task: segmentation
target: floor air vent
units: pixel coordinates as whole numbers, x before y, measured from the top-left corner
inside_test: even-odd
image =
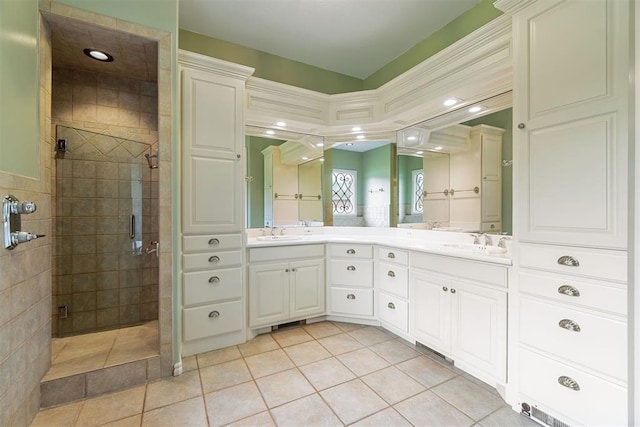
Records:
[[[570,427],[570,425],[557,419],[536,407],[532,407],[530,414],[531,419],[532,419],[543,425],[551,427]]]

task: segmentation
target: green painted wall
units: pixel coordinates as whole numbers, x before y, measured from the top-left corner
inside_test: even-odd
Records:
[[[380,186],[374,185],[380,181],[391,182],[391,144],[388,144],[362,153],[362,164],[366,166],[363,167],[362,191],[365,192],[371,189],[376,189]]]
[[[39,90],[38,47],[39,27],[38,0],[0,0],[0,171],[38,179],[40,174],[39,125]]]
[[[484,124],[505,129],[502,146],[502,160],[513,160],[513,138],[512,115],[512,109],[510,108],[505,110],[495,113],[464,123],[465,125],[472,126],[480,124]],[[513,229],[513,167],[502,167],[502,231],[512,235]]]
[[[267,147],[273,145],[278,146],[286,141],[252,136],[246,136],[245,140],[247,163],[247,176],[253,177],[253,181],[247,182],[247,228],[259,228],[264,227],[264,158],[262,151]]]
[[[269,80],[328,94],[333,94],[351,92],[362,90],[363,84],[362,79],[341,74],[246,47],[181,29],[179,33],[179,48],[255,68],[253,76]]]

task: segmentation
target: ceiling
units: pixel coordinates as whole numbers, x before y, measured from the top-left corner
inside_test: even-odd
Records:
[[[179,0],[179,27],[191,31],[332,71],[363,79],[367,77],[423,40],[464,12],[477,4],[481,0]]]

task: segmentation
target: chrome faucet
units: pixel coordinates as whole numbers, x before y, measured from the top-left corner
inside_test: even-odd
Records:
[[[510,236],[500,237],[498,244],[498,247],[506,249],[507,247],[506,241],[513,239]]]
[[[493,240],[490,234],[483,233],[482,232],[481,237],[484,237],[485,246],[492,246],[493,244]]]
[[[271,228],[271,233],[270,231],[271,236],[274,236],[275,235],[275,231],[277,227],[276,228],[275,226]]]
[[[473,244],[481,245],[480,240],[481,235],[479,234],[474,233],[470,234],[474,239]]]

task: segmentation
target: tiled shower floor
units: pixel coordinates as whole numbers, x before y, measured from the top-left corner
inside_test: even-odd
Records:
[[[159,350],[158,327],[158,321],[152,321],[139,326],[61,338],[52,338],[52,366],[42,381],[48,381],[77,374],[88,372],[107,367],[138,360],[144,359],[158,355]]]
[[[125,390],[40,411],[31,426],[87,426],[92,425],[145,426],[286,426],[303,427],[352,425],[389,427],[404,426],[533,426],[537,424],[511,410],[494,390],[422,348],[414,346],[379,328],[331,322],[322,322],[278,331],[260,336],[245,344],[185,358],[183,374]]]

